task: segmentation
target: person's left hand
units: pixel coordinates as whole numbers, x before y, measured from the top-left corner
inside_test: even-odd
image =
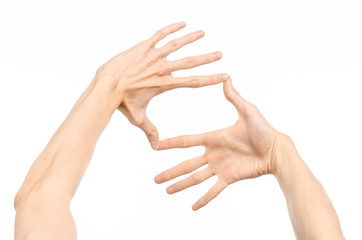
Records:
[[[256,107],[241,97],[231,84],[231,80],[224,81],[224,93],[226,97],[235,107],[238,112],[239,118],[235,124],[227,128],[196,135],[188,135],[180,136],[160,141],[158,150],[177,148],[186,148],[196,146],[205,146],[205,153],[201,156],[185,161],[163,172],[155,177],[155,183],[162,183],[183,175],[193,172],[194,173],[182,180],[178,181],[167,188],[167,193],[172,194],[178,192],[200,183],[217,174],[218,179],[215,185],[191,207],[196,210],[204,206],[218,195],[224,188],[233,183],[244,179],[253,178],[266,174],[271,174],[275,173],[277,162],[275,155],[276,149],[278,145],[278,141],[283,135],[274,129],[264,118]],[[202,167],[204,165],[208,166],[195,172],[194,171]]]
[[[150,39],[143,41],[130,49],[115,56],[98,69],[96,76],[101,80],[106,79],[111,82],[114,82],[119,93],[118,108],[129,120],[133,124],[143,130],[147,136],[152,148],[156,149],[159,141],[158,131],[146,115],[146,109],[151,99],[155,96],[166,91],[177,88],[186,87],[196,88],[219,83],[227,79],[227,74],[219,74],[204,76],[176,77],[172,76],[172,72],[184,69],[192,68],[219,60],[223,55],[219,52],[215,52],[197,56],[188,57],[174,61],[168,61],[166,58],[169,54],[179,49],[185,45],[193,42],[203,37],[204,31],[197,31],[171,41],[164,46],[156,49],[155,46],[160,40],[186,26],[184,22],[170,25],[156,32]]]

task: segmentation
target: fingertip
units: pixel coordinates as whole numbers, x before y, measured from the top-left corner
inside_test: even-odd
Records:
[[[166,188],[166,192],[171,195],[171,194],[175,193],[175,189],[172,185]]]
[[[152,141],[151,139],[150,144],[153,150],[158,150],[159,141],[153,140]]]
[[[228,97],[229,97],[231,91],[230,86],[231,88],[231,80],[229,76],[223,83],[223,87],[225,96]]]
[[[232,84],[230,76],[228,74],[228,78],[224,81],[225,86],[229,88],[230,86],[231,88]]]
[[[142,122],[139,126],[142,129],[146,136],[152,148],[152,149],[156,150],[158,148],[159,140],[159,136],[158,131],[155,125],[145,116]]]
[[[158,175],[154,177],[154,181],[156,184],[160,184],[161,183],[161,179],[160,179],[159,175]]]
[[[221,59],[223,55],[222,52],[218,51],[216,52],[215,53],[216,57],[219,59]]]
[[[182,22],[179,22],[178,25],[181,29],[182,28],[186,26],[186,24],[183,20]]]
[[[196,204],[196,203],[192,205],[192,209],[193,211],[197,211],[199,208]]]
[[[203,30],[200,30],[196,31],[196,36],[199,38],[201,38],[205,36],[205,32]]]
[[[225,73],[220,75],[220,79],[223,83],[224,82],[230,78],[231,77],[227,74]]]

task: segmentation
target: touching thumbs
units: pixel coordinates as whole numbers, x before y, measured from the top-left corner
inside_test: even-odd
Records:
[[[232,103],[237,110],[239,112],[243,111],[247,102],[245,101],[247,100],[243,99],[233,86],[231,82],[231,80],[229,77],[223,84],[223,86],[224,94],[228,101]]]
[[[159,141],[159,137],[157,129],[151,121],[146,117],[144,121],[139,127],[143,130],[147,137],[153,149],[157,149]]]

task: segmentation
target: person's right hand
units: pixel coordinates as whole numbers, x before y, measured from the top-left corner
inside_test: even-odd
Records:
[[[275,153],[278,145],[278,141],[282,136],[282,134],[273,129],[254,105],[244,100],[233,87],[230,80],[224,81],[224,93],[226,97],[235,107],[238,112],[239,118],[235,124],[228,128],[197,135],[186,135],[160,141],[158,149],[185,148],[196,146],[205,146],[205,153],[201,156],[185,161],[174,167],[168,170],[163,172],[155,177],[155,183],[162,183],[188,173],[192,172],[206,164],[209,166],[194,173],[186,178],[173,184],[167,188],[167,193],[172,194],[181,191],[189,187],[200,183],[217,174],[218,180],[214,186],[201,198],[192,206],[193,210],[197,210],[205,205],[219,194],[226,186],[240,180],[258,177],[265,174],[271,174],[275,172],[276,164],[276,160]]]
[[[197,31],[171,41],[164,46],[156,49],[155,46],[160,40],[186,26],[184,22],[170,25],[156,32],[150,39],[143,41],[130,49],[117,55],[103,65],[99,68],[96,75],[102,82],[106,79],[114,84],[119,96],[119,104],[118,109],[128,118],[130,122],[144,131],[153,149],[157,148],[159,140],[158,132],[156,128],[146,116],[146,108],[152,98],[160,93],[177,88],[186,87],[196,88],[219,83],[224,81],[229,77],[225,74],[219,74],[204,76],[176,77],[172,76],[172,72],[184,69],[192,68],[219,60],[223,55],[219,52],[215,52],[197,56],[188,57],[174,61],[168,61],[166,58],[169,54],[179,49],[185,45],[193,42],[203,37],[204,31]]]

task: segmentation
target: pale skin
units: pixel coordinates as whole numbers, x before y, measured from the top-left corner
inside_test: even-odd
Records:
[[[144,131],[153,149],[165,149],[178,147],[205,146],[206,151],[204,155],[181,164],[156,176],[155,181],[160,183],[194,171],[207,163],[206,168],[175,184],[168,188],[168,193],[174,193],[201,182],[214,175],[219,176],[216,185],[203,197],[192,206],[194,210],[201,208],[218,195],[227,185],[243,179],[256,177],[266,174],[275,174],[286,198],[291,219],[297,239],[343,239],[336,212],[319,182],[312,174],[297,153],[290,139],[272,128],[253,105],[242,99],[232,86],[227,74],[217,74],[205,76],[173,77],[172,72],[211,63],[221,58],[221,53],[217,52],[194,56],[174,61],[168,61],[167,56],[185,45],[194,42],[205,35],[201,30],[173,40],[163,47],[155,48],[156,44],[166,36],[183,28],[185,23],[176,23],[168,26],[158,31],[150,38],[119,54],[100,67],[89,86],[80,97],[39,157],[35,160],[15,198],[14,205],[16,210],[15,229],[15,239],[37,240],[48,239],[77,239],[76,227],[70,209],[70,204],[91,159],[98,139],[114,113],[118,109],[128,118],[130,122]],[[229,128],[195,136],[183,136],[161,141],[156,128],[146,116],[146,108],[152,98],[166,91],[182,87],[201,87],[224,82],[225,97],[235,106],[239,114],[239,119],[236,124]]]
[[[158,149],[185,148],[197,146],[205,146],[205,151],[203,155],[183,162],[163,172],[155,177],[155,183],[162,183],[188,173],[192,174],[168,187],[166,192],[173,194],[200,183],[215,175],[218,179],[215,185],[203,196],[193,204],[192,209],[197,210],[203,207],[220,194],[222,190],[232,183],[245,179],[254,178],[271,173],[276,177],[285,196],[291,221],[297,239],[344,239],[336,212],[324,189],[300,157],[292,141],[288,136],[277,131],[267,122],[256,107],[242,98],[232,85],[230,78],[223,83],[224,95],[234,106],[238,113],[238,119],[236,123],[228,128],[197,135],[186,135],[160,141]],[[205,165],[208,165],[201,170],[196,170]]]
[[[172,77],[172,72],[214,62],[221,58],[221,52],[210,53],[199,56],[188,57],[174,61],[167,61],[167,55],[185,45],[193,42],[203,37],[204,33],[200,31],[188,34],[183,37],[171,41],[164,46],[156,49],[155,45],[166,36],[183,28],[185,23],[177,23],[164,28],[155,33],[152,37],[117,55],[99,68],[94,79],[75,104],[67,117],[58,129],[46,147],[33,164],[15,198],[14,204],[16,209],[15,232],[15,239],[76,239],[76,228],[70,210],[70,202],[76,191],[89,163],[99,137],[110,120],[113,113],[118,109],[128,118],[130,122],[143,130],[148,138],[153,148],[157,148],[159,139],[156,127],[149,121],[146,115],[146,108],[150,100],[155,96],[166,91],[181,87],[201,87],[222,82],[227,79],[227,74],[217,74],[206,76]]]

